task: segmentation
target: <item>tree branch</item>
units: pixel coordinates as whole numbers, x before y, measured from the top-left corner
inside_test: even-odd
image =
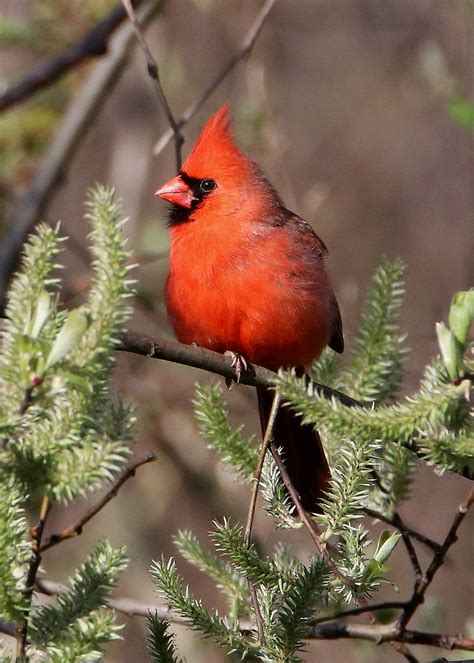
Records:
[[[109,39],[113,33],[123,21],[127,15],[123,7],[119,5],[112,10],[82,37],[59,55],[46,62],[42,62],[19,81],[8,88],[0,97],[0,112],[23,101],[39,90],[53,84],[66,73],[89,58],[103,55],[107,53]],[[132,0],[135,7],[140,6],[144,0]]]
[[[305,639],[323,639],[328,640],[346,638],[367,640],[380,644],[384,642],[400,642],[415,645],[427,645],[450,650],[455,649],[461,649],[474,652],[474,640],[460,635],[449,635],[407,630],[400,632],[396,625],[349,623],[336,621],[312,626]]]
[[[273,438],[273,429],[280,405],[281,399],[278,393],[275,392],[270,413],[262,443],[257,465],[253,479],[252,491],[244,537],[246,545],[250,545],[251,535],[254,517],[258,494],[261,476],[265,458],[268,448]],[[253,580],[250,577],[248,581],[249,590],[255,614],[259,641],[263,644],[265,643],[264,624],[257,597],[256,586]]]
[[[160,77],[158,64],[156,60],[153,56],[146,40],[144,33],[136,16],[131,0],[122,0],[122,3],[127,13],[146,61],[148,73],[153,82],[154,88],[171,128],[174,139],[177,170],[180,170],[182,161],[181,150],[184,139],[180,131],[180,128],[176,122],[163,89]]]
[[[398,626],[402,631],[416,611],[419,606],[423,603],[425,594],[435,575],[438,570],[444,562],[447,553],[451,546],[456,542],[458,529],[467,514],[470,507],[474,502],[474,487],[462,503],[458,507],[457,512],[445,539],[438,550],[434,554],[431,562],[426,572],[422,577],[419,583],[416,584],[412,597],[407,603],[403,613],[398,621]]]
[[[231,363],[230,359],[219,353],[197,346],[183,344],[173,341],[160,338],[151,338],[146,335],[131,331],[127,331],[120,336],[116,350],[138,354],[146,357],[168,361],[201,369],[224,377],[231,380],[237,381],[237,374]],[[265,368],[255,365],[249,365],[247,369],[238,374],[240,383],[253,386],[274,387],[277,378],[277,374]],[[348,407],[354,407],[371,408],[377,405],[373,402],[364,402],[358,401],[339,391],[312,381],[313,389],[326,398],[334,398]],[[408,442],[405,446],[422,460],[425,460],[423,454]],[[467,478],[472,479],[467,472],[452,470],[456,473]],[[423,543],[430,545],[438,545],[425,537],[423,537]],[[413,533],[414,537],[422,540],[422,535],[417,536]],[[385,519],[380,515],[373,516],[378,518]],[[371,516],[368,509],[363,510]]]
[[[119,78],[119,74],[124,67],[128,53],[133,43],[133,28],[126,23],[110,42],[109,55],[97,64],[69,108],[47,154],[38,168],[28,189],[13,206],[6,220],[6,226],[9,230],[0,249],[0,297],[6,293],[9,280],[17,266],[25,239],[34,226],[45,212],[54,192],[65,176],[68,166],[85,136],[92,119],[102,106]],[[153,0],[140,10],[140,19],[144,25],[154,16],[161,6],[161,0]]]
[[[19,663],[26,661],[26,653],[28,626],[29,616],[37,572],[41,561],[41,542],[47,518],[51,508],[52,504],[47,496],[43,496],[41,505],[38,523],[31,531],[32,543],[31,547],[32,553],[24,591],[28,606],[25,611],[24,616],[24,622],[22,628],[18,631],[16,661]]]
[[[249,55],[270,12],[276,0],[267,0],[245,37],[240,46],[206,87],[191,103],[188,107],[176,121],[176,125],[180,129],[188,122],[201,107],[219,85],[239,62]],[[174,134],[173,130],[167,130],[161,137],[156,144],[153,150],[153,155],[159,155],[172,139]]]
[[[184,344],[174,341],[157,338],[151,338],[143,334],[131,331],[126,331],[120,337],[115,350],[137,354],[146,357],[168,361],[197,368],[220,375],[225,378],[236,381],[238,376],[236,371],[232,365],[232,360],[224,355],[198,346]],[[255,365],[248,365],[248,368],[239,372],[239,382],[246,385],[255,386],[273,387],[277,378],[277,374],[265,368]],[[321,394],[328,398],[335,398],[345,405],[362,407],[366,405],[349,397],[341,392],[321,384],[313,382],[315,389]]]
[[[399,520],[397,526],[395,523],[394,518],[390,518],[379,512],[365,506],[362,510],[365,514],[375,519],[379,520],[396,528],[403,534],[402,530],[406,532],[407,534],[435,552],[441,548],[441,544],[431,539],[423,534],[403,523]]]
[[[418,644],[432,646],[445,649],[462,649],[470,651],[474,650],[474,640],[458,635],[435,634],[418,631],[405,630],[402,634],[398,631],[395,625],[348,623],[337,621],[332,621],[328,623],[319,623],[311,626],[305,635],[305,639],[334,639],[349,638],[367,640],[380,644],[384,642],[401,642],[414,645]],[[166,606],[160,606],[153,604],[146,604],[127,597],[107,598],[105,604],[108,608],[116,610],[128,616],[147,617],[150,612],[155,613],[161,618],[173,623],[190,626],[190,621]],[[39,592],[53,596],[68,589],[66,585],[42,578],[36,578],[36,587]],[[240,629],[242,633],[247,635],[253,631],[251,624],[240,620]],[[11,626],[8,622],[2,631],[10,634]],[[368,606],[367,610],[377,610],[380,603],[373,606]]]
[[[85,525],[115,497],[125,482],[135,475],[137,469],[143,465],[152,462],[156,461],[156,456],[153,452],[148,452],[140,459],[134,461],[121,472],[105,495],[94,505],[83,514],[76,523],[58,533],[51,534],[40,547],[40,551],[42,552],[68,539],[73,538],[81,534]]]

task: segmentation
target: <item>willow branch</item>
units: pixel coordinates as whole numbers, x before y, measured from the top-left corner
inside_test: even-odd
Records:
[[[257,466],[254,474],[251,497],[246,525],[244,538],[247,546],[250,545],[251,535],[260,483],[265,457],[269,446],[273,438],[273,429],[280,405],[281,399],[278,393],[274,393],[273,400],[259,456]],[[255,615],[258,633],[258,638],[261,643],[265,643],[264,624],[258,601],[255,582],[249,577],[248,582],[249,590]]]
[[[450,548],[457,540],[457,532],[460,526],[474,501],[474,487],[462,503],[458,507],[455,517],[444,540],[439,549],[435,553],[429,566],[426,572],[422,577],[420,582],[416,584],[412,597],[407,603],[405,609],[398,622],[399,628],[403,630],[420,605],[423,603],[425,594],[435,575],[444,562],[447,553]]]
[[[415,645],[426,645],[450,650],[455,649],[460,649],[468,651],[474,651],[474,640],[460,635],[450,635],[408,630],[399,631],[396,625],[349,623],[336,621],[312,626],[304,639],[322,639],[326,640],[351,638],[370,641],[380,644],[386,642],[398,642]]]
[[[145,464],[156,461],[156,457],[154,453],[148,452],[140,459],[136,460],[123,470],[103,497],[80,517],[76,523],[58,533],[51,534],[40,547],[40,551],[42,552],[66,540],[82,534],[83,527],[117,495],[119,490],[130,478],[134,477],[137,469]]]
[[[8,88],[0,97],[0,112],[27,99],[39,90],[54,83],[65,74],[89,58],[106,55],[108,48],[108,42],[112,34],[126,18],[126,12],[122,6],[118,5],[77,41],[56,57],[39,64],[19,81]],[[132,0],[135,8],[142,4],[143,0]]]
[[[155,613],[162,619],[179,624],[190,624],[189,620],[178,613],[165,606],[144,603],[128,597],[119,597],[117,598],[106,598],[104,602],[105,606],[128,616],[132,616],[147,617],[150,613]],[[50,596],[54,596],[68,590],[68,586],[64,584],[46,579],[40,578],[36,578],[36,588],[39,592]]]
[[[245,59],[249,55],[272,8],[276,0],[267,0],[245,37],[240,46],[222,68],[204,89],[191,103],[188,107],[176,121],[178,129],[182,128],[194,115],[211,95],[219,85],[241,60]],[[174,131],[170,129],[163,134],[156,144],[153,151],[154,155],[159,155],[172,139],[174,135]]]
[[[184,139],[180,131],[180,128],[175,120],[166,96],[164,92],[159,74],[159,69],[157,61],[153,56],[146,40],[144,33],[135,13],[131,0],[122,0],[122,3],[128,15],[130,21],[132,25],[141,49],[145,57],[148,73],[153,82],[153,86],[169,123],[174,139],[177,170],[180,170],[182,161],[181,150]]]
[[[25,239],[45,212],[57,187],[64,179],[69,165],[86,135],[93,118],[99,111],[118,80],[133,42],[133,29],[129,24],[125,24],[110,41],[109,55],[101,60],[94,68],[89,77],[70,106],[55,137],[49,150],[38,168],[28,189],[13,206],[6,220],[6,226],[9,230],[0,249],[0,296],[5,293],[11,276],[17,266]],[[161,5],[161,0],[153,0],[139,11],[141,23],[146,24],[155,14]]]
[[[377,644],[384,642],[401,642],[414,645],[427,645],[445,649],[463,649],[469,651],[474,651],[474,640],[459,635],[450,635],[407,630],[400,634],[395,625],[348,623],[340,621],[332,621],[328,623],[315,624],[309,628],[303,638],[308,639],[333,639],[350,638],[371,641]],[[191,621],[165,606],[143,603],[127,597],[107,598],[104,603],[108,608],[116,610],[128,616],[147,617],[150,612],[155,613],[161,618],[176,624],[189,625]],[[38,591],[50,596],[54,596],[67,590],[67,585],[42,578],[36,578],[36,587]],[[253,630],[251,624],[240,620],[240,629],[242,633],[247,635]],[[10,634],[12,627],[11,623],[6,623],[1,630]],[[376,604],[368,609],[378,609]]]
[[[131,331],[126,331],[120,337],[116,350],[138,354],[146,357],[168,361],[201,369],[235,381],[239,378],[240,383],[253,386],[274,387],[278,377],[276,373],[256,365],[250,365],[238,375],[231,363],[231,359],[221,354],[201,347],[183,344],[173,341],[160,338],[152,338],[146,335]],[[312,381],[313,390],[327,398],[334,398],[347,407],[373,408],[376,404],[372,402],[362,402],[354,399],[340,391]],[[406,446],[421,459],[425,460],[422,452],[408,442]],[[467,478],[471,478],[467,472],[452,470],[458,474]],[[423,542],[430,546],[428,538],[424,537]],[[373,515],[383,520],[383,516]],[[368,509],[363,510],[371,516]],[[419,535],[420,540],[423,535]],[[435,546],[435,542],[430,542]]]
[[[44,496],[42,500],[38,522],[31,532],[32,543],[31,546],[31,558],[27,575],[24,594],[28,605],[24,613],[23,627],[19,630],[17,638],[17,644],[16,661],[21,662],[26,661],[26,652],[28,628],[29,616],[37,572],[42,559],[41,554],[41,542],[47,518],[51,508],[52,504],[47,496]]]
[[[248,368],[239,372],[239,377],[232,363],[232,359],[222,354],[197,346],[183,344],[178,342],[160,338],[151,338],[143,334],[131,331],[126,331],[120,337],[116,350],[138,354],[146,357],[168,361],[197,368],[220,375],[225,378],[236,381],[238,376],[240,383],[252,386],[274,387],[277,378],[277,374],[265,368],[255,365],[248,365]],[[315,389],[322,395],[328,398],[335,398],[345,405],[364,407],[364,404],[351,398],[339,391],[318,383],[313,383]]]
[[[441,544],[433,540],[402,522],[401,519],[395,525],[395,515],[392,519],[383,514],[368,507],[363,507],[362,511],[367,515],[375,519],[379,520],[396,528],[402,533],[404,531],[410,536],[430,549],[434,552],[438,551],[441,547]]]

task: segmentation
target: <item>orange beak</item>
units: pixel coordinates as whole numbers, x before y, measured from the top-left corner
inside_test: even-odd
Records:
[[[190,187],[183,181],[179,175],[170,180],[154,193],[155,195],[172,204],[187,208],[191,208],[195,198]]]

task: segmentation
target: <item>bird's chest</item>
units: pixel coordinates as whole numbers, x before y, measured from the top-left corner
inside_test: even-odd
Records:
[[[166,302],[170,321],[179,340],[186,343],[193,343],[221,351],[229,348],[232,341],[238,343],[242,320],[245,315],[247,285],[250,275],[245,257],[245,246],[239,246],[240,238],[235,237],[233,242],[227,242],[211,233],[199,236],[190,236],[173,242],[170,259],[170,269],[166,285]]]

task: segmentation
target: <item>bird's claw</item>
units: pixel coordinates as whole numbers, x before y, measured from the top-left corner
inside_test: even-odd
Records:
[[[243,356],[235,352],[231,351],[226,351],[223,355],[232,359],[231,367],[234,368],[236,376],[235,380],[232,378],[226,377],[225,379],[227,388],[230,390],[234,383],[239,384],[242,372],[247,371],[248,367],[247,362]]]

